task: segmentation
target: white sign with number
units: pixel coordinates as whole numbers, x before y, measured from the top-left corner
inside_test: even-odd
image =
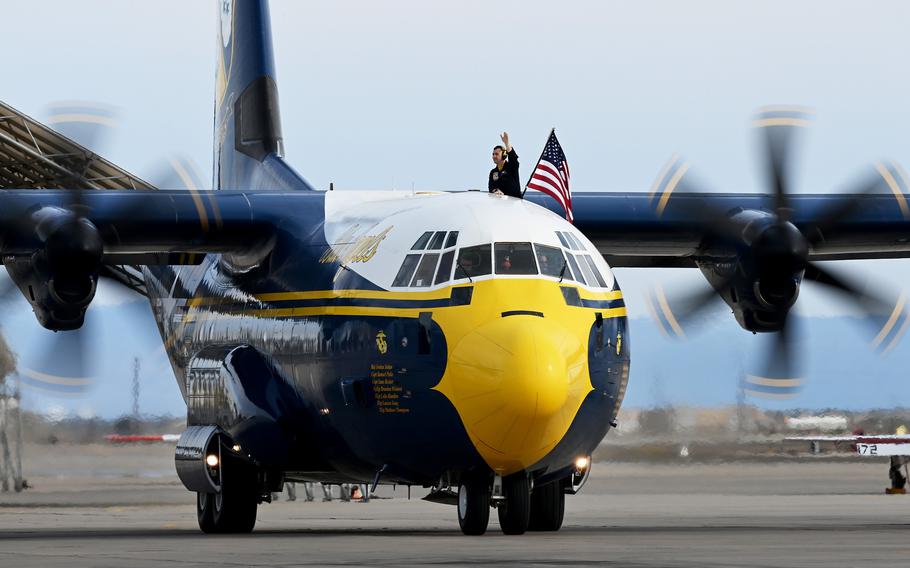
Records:
[[[910,443],[856,443],[857,453],[862,456],[910,456]]]

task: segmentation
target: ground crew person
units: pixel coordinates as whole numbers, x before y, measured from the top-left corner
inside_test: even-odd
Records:
[[[522,194],[520,189],[518,156],[510,143],[507,131],[500,134],[503,145],[494,146],[492,157],[495,167],[489,172],[488,189],[490,193],[521,198]]]

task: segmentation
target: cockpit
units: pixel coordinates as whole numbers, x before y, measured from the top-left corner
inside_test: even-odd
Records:
[[[395,288],[430,288],[452,281],[471,280],[484,277],[535,276],[575,282],[593,288],[607,288],[608,284],[589,251],[575,235],[567,231],[554,231],[560,246],[547,245],[535,242],[497,242],[466,246],[458,248],[459,231],[428,231],[420,235],[406,255],[391,285]]]

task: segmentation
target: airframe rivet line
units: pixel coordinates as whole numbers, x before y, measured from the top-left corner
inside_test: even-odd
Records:
[[[879,333],[874,339],[872,343],[873,348],[877,348],[888,335],[896,323],[902,312],[907,298],[903,292],[899,298],[888,320]]]
[[[662,194],[657,206],[657,215],[661,216],[669,200],[672,193],[689,168],[689,164],[687,163],[680,166],[676,171],[670,180],[666,188]]]

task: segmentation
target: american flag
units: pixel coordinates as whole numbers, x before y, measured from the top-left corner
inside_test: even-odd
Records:
[[[531,176],[527,188],[537,190],[547,194],[557,200],[566,212],[566,218],[569,222],[573,222],[571,193],[569,184],[570,178],[569,166],[564,153],[556,137],[555,130],[552,130],[537,166]]]

